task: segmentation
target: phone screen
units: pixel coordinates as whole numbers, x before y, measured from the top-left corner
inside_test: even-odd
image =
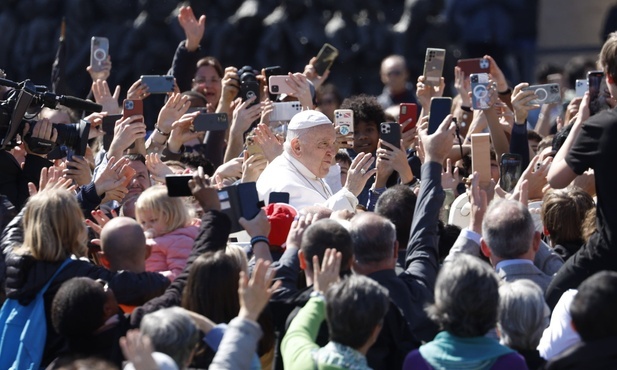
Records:
[[[317,56],[317,60],[314,65],[315,70],[318,75],[323,75],[331,66],[334,62],[338,55],[338,50],[331,45],[326,43],[322,48]]]
[[[603,110],[610,109],[606,101],[607,97],[610,97],[610,93],[608,90],[604,76],[604,72],[599,71],[588,72],[588,80],[590,100],[590,115],[594,115]]]
[[[440,98],[432,98],[430,108],[429,119],[428,134],[433,134],[441,124],[450,112],[451,109],[452,99],[448,97],[442,97]]]
[[[507,192],[512,191],[520,178],[522,171],[521,159],[520,155],[516,154],[507,153],[502,155],[500,163],[500,187]]]

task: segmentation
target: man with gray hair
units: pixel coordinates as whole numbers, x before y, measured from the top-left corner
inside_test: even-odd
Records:
[[[535,256],[540,246],[540,233],[536,231],[532,217],[528,209],[520,202],[512,200],[499,199],[493,201],[488,207],[482,223],[482,238],[480,244],[482,253],[488,258],[502,280],[510,282],[522,279],[528,279],[539,285],[544,293],[553,278],[546,274],[534,265]]]
[[[349,169],[345,186],[333,195],[330,186],[323,180],[328,174],[335,155],[337,151],[335,129],[331,121],[323,113],[312,110],[306,110],[295,115],[290,121],[283,153],[271,162],[262,173],[257,182],[257,189],[261,199],[267,203],[271,192],[284,192],[289,193],[289,204],[299,210],[303,207],[321,204],[333,210],[348,210],[353,212],[358,204],[357,196],[362,190],[367,180],[377,171],[369,169],[373,161],[370,154],[357,155]]]
[[[155,351],[164,353],[170,356],[176,363],[179,369],[186,369],[192,358],[193,353],[200,338],[200,332],[186,311],[179,307],[172,307],[159,310],[149,314],[145,315],[140,324],[140,332],[150,338]]]
[[[367,355],[369,365],[374,369],[385,369],[400,368],[407,353],[417,345],[418,340],[431,341],[437,333],[437,328],[428,318],[423,306],[433,301],[433,292],[439,268],[437,239],[439,214],[445,195],[441,182],[442,166],[451,148],[451,141],[455,128],[450,114],[443,121],[434,134],[428,135],[426,123],[421,126],[419,132],[425,150],[425,162],[422,166],[422,181],[416,204],[405,256],[405,271],[397,276],[394,269],[398,254],[398,244],[395,225],[385,217],[372,213],[362,213],[352,219],[350,232],[354,249],[354,272],[371,278],[387,289],[390,294],[391,305],[395,305],[397,309],[390,310],[385,319],[382,333]]]

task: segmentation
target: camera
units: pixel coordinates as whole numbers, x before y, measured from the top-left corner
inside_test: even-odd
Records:
[[[127,110],[133,110],[134,108],[134,102],[132,100],[128,100],[124,102],[124,109]]]
[[[481,69],[488,69],[490,66],[489,60],[484,58],[480,60],[479,65]]]
[[[256,74],[257,76],[258,72],[253,69],[253,67],[249,66],[243,66],[239,71],[238,69],[238,74],[240,77],[240,81],[243,82],[257,82]]]
[[[32,133],[37,123],[33,118],[38,114],[43,107],[56,108],[57,104],[62,104],[70,108],[99,112],[103,109],[100,105],[69,96],[57,95],[48,91],[45,86],[34,85],[31,81],[27,80],[19,84],[5,79],[0,79],[0,85],[12,88],[6,96],[6,100],[0,101],[0,149],[9,149],[19,144],[16,138],[17,133],[22,134],[26,123],[29,125],[29,131],[22,136],[31,151],[38,154],[48,154],[58,146],[65,146],[76,155],[83,156],[86,149],[90,127],[90,123],[83,120],[79,123],[65,124],[53,124],[53,128],[57,130],[57,138],[54,143],[32,137]]]
[[[272,92],[276,94],[279,92],[279,86],[277,85],[272,85],[271,88]]]
[[[386,124],[382,124],[380,127],[381,129],[381,133],[384,134],[388,134],[392,131],[391,130],[390,126]]]

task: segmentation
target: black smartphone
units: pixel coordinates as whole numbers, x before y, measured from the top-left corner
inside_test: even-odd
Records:
[[[289,204],[290,196],[288,192],[271,192],[269,196],[268,204],[275,203],[282,203]]]
[[[206,109],[203,109],[198,116],[194,119],[193,123],[193,127],[194,131],[222,131],[227,129],[229,125],[228,121],[228,117],[226,113],[207,113]]]
[[[499,183],[501,188],[507,192],[509,192],[513,190],[521,176],[522,172],[522,160],[520,154],[510,153],[505,153],[501,155],[500,164],[500,179]]]
[[[429,135],[434,133],[444,120],[451,111],[452,99],[448,97],[432,97],[431,100],[430,110],[429,114],[428,133]]]
[[[282,67],[280,66],[272,66],[264,68],[266,80],[268,83],[269,81],[270,76],[278,75],[282,75],[283,74]],[[272,101],[276,101],[277,97],[277,95],[275,94],[269,93],[269,99]]]
[[[192,193],[189,187],[188,183],[193,177],[193,175],[166,175],[165,179],[167,188],[168,196],[172,197],[176,197],[191,196]]]
[[[148,86],[148,92],[151,94],[165,94],[174,91],[174,77],[170,75],[161,76],[155,75],[143,75],[139,78],[144,84]]]
[[[380,124],[380,139],[385,141],[397,148],[400,148],[401,132],[401,126],[396,122],[384,122]],[[385,147],[385,149],[390,150],[389,148]]]
[[[241,83],[240,96],[243,102],[253,97],[256,97],[254,101],[249,105],[252,106],[260,103],[260,98],[259,83],[255,81],[245,81]]]
[[[238,221],[241,216],[247,220],[251,220],[260,212],[262,204],[259,200],[255,182],[247,182],[229,186],[218,191],[218,195],[221,207],[221,211],[229,217],[231,222],[231,232],[236,232],[243,229]]]
[[[316,58],[317,60],[313,65],[317,74],[321,76],[330,68],[338,56],[339,52],[335,47],[327,43],[325,43],[319,52]]]
[[[610,93],[606,84],[605,76],[602,71],[589,71],[588,74],[588,87],[590,98],[590,105],[589,103],[590,115],[592,116],[603,110],[609,109],[610,108],[606,102],[607,97],[610,97]]]
[[[103,116],[102,129],[105,134],[103,137],[103,146],[106,151],[108,151],[110,145],[113,140],[114,136],[114,132],[116,121],[122,119],[122,115],[109,115],[104,117]]]

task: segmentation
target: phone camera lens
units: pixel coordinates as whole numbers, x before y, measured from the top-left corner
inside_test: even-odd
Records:
[[[279,91],[279,86],[277,85],[272,85],[272,90],[274,93],[278,93]]]

